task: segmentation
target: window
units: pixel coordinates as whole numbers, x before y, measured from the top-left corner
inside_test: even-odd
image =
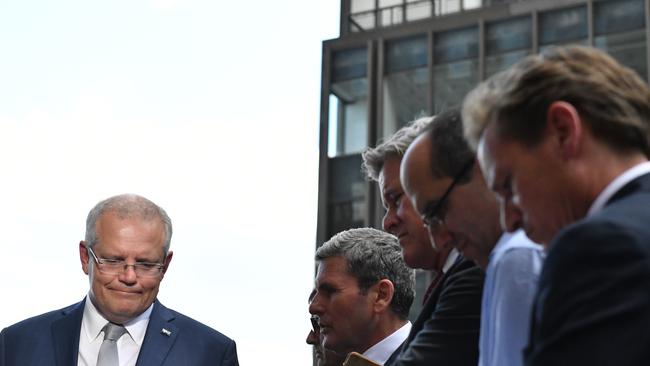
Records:
[[[332,80],[329,99],[330,107],[328,141],[328,156],[335,156],[360,152],[367,144],[368,93],[367,68],[367,49],[363,48],[341,51],[333,53]]]
[[[623,64],[633,69],[643,78],[647,81],[647,64],[645,18],[645,6],[643,0],[626,0],[624,1],[600,1],[594,3],[594,45],[607,52]]]
[[[413,119],[427,113],[428,83],[427,35],[386,42],[386,72],[383,87],[383,112],[384,122],[383,135],[387,137]]]
[[[539,19],[539,37],[540,51],[551,45],[560,45],[564,44],[575,43],[587,45],[588,30],[587,15],[587,10],[584,5],[579,7],[567,8],[545,12],[540,14]]]
[[[450,108],[459,106],[466,93],[478,83],[478,27],[471,27],[463,29],[434,34],[434,113],[438,113]]]
[[[486,24],[486,60],[485,69],[487,77],[506,69],[513,64],[531,53],[532,45],[532,21],[530,17],[523,17],[497,22]]]
[[[350,228],[365,226],[366,209],[365,196],[367,182],[365,181],[360,168],[362,163],[361,155],[359,154],[337,157],[329,159],[330,169],[328,175],[329,179],[328,210],[327,238],[331,237],[339,232]]]

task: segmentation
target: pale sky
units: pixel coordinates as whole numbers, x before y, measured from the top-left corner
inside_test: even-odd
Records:
[[[318,136],[322,40],[338,37],[340,2],[331,0],[229,1],[201,0],[59,0],[0,0],[0,248],[3,264],[0,268],[0,329],[28,317],[76,303],[88,293],[88,278],[83,274],[78,257],[78,242],[83,239],[85,216],[97,202],[112,195],[129,192],[141,194],[165,208],[175,224],[172,246],[175,255],[158,296],[162,303],[221,331],[236,341],[241,365],[309,365],[312,352],[304,341],[309,329],[307,298],[312,287],[317,206]]]

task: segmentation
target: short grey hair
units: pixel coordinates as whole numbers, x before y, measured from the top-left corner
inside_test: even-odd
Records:
[[[316,253],[315,258],[319,262],[332,257],[341,257],[346,260],[349,274],[356,278],[361,291],[365,292],[372,286],[382,279],[388,279],[393,283],[395,291],[390,305],[393,312],[402,319],[406,319],[415,296],[415,271],[407,266],[404,261],[398,240],[395,236],[373,228],[358,228],[344,231],[337,234],[319,248]]]
[[[135,194],[123,194],[108,198],[98,203],[92,208],[87,217],[86,224],[85,242],[88,247],[93,247],[98,241],[96,226],[97,220],[103,215],[110,212],[116,215],[121,219],[131,218],[135,217],[146,221],[159,219],[163,222],[165,237],[163,252],[164,256],[166,257],[170,247],[172,232],[172,224],[170,219],[165,210],[146,198]]]
[[[363,161],[362,170],[369,180],[378,181],[379,175],[387,158],[392,157],[402,157],[409,146],[425,127],[430,124],[434,117],[429,116],[419,118],[407,124],[377,146],[373,148],[367,148],[362,154]]]

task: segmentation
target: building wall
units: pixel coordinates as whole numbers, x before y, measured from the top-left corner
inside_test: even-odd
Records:
[[[553,45],[576,43],[594,46],[605,50],[648,80],[648,2],[644,0],[560,0],[493,1],[449,0],[342,0],[341,38],[323,42],[323,73],[321,95],[321,121],[319,199],[317,247],[338,231],[352,227],[369,226],[380,228],[383,212],[376,184],[366,181],[362,175],[360,153],[366,146],[374,146],[383,136],[388,136],[411,120],[422,115],[430,115],[460,104],[465,94],[479,82],[526,56]],[[359,28],[359,13],[373,16],[372,27]],[[414,15],[415,6],[430,7],[429,16]],[[423,272],[418,276],[421,284],[427,274]]]

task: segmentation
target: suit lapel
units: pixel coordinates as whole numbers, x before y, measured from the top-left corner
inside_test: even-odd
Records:
[[[412,340],[417,333],[423,328],[424,324],[430,317],[435,307],[437,300],[440,286],[441,288],[442,281],[440,281],[435,289],[434,289],[424,305],[421,311],[418,315],[405,342],[408,345]]]
[[[147,365],[162,365],[162,364],[175,341],[179,331],[179,329],[171,322],[175,317],[169,310],[157,301],[154,304],[145,336],[137,361],[136,366]]]
[[[424,305],[422,310],[416,319],[409,334],[404,347],[408,346],[417,333],[424,327],[424,323],[429,320],[436,307],[439,298],[448,276],[454,273],[462,259],[462,255],[458,255],[453,265],[449,268],[447,272],[443,274],[441,278]]]
[[[76,366],[78,361],[78,350],[81,325],[85,300],[62,310],[62,317],[52,322],[51,328],[55,353],[55,364],[61,366],[67,366],[71,365]]]

